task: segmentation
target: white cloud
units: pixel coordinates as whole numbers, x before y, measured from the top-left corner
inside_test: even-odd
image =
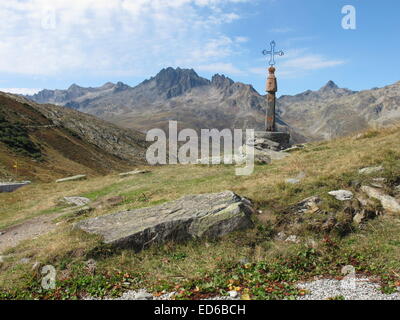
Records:
[[[246,40],[239,35],[232,39],[220,32],[220,26],[241,18],[234,10],[234,4],[249,0],[82,0],[78,1],[64,0],[30,0],[26,1],[8,0],[0,4],[0,20],[2,24],[0,31],[0,72],[29,75],[61,75],[67,73],[83,72],[95,74],[134,75],[141,75],[146,72],[183,61],[200,64],[206,59],[211,63],[219,63],[223,59],[233,54],[239,44]]]
[[[328,58],[321,54],[309,53],[309,49],[303,48],[298,48],[296,49],[288,50],[285,55],[276,59],[277,65],[277,73],[280,77],[285,78],[297,78],[302,77],[312,71],[328,68],[336,67],[345,64],[346,60]],[[268,64],[266,63],[266,68],[256,67],[250,68],[249,71],[254,74],[265,75],[267,71]]]
[[[215,63],[211,64],[199,65],[196,69],[203,71],[214,73],[222,73],[234,75],[242,75],[243,71],[235,67],[233,64],[229,63]]]
[[[25,88],[0,88],[0,91],[3,92],[11,93],[15,94],[32,95],[36,93],[37,93],[43,89]]]

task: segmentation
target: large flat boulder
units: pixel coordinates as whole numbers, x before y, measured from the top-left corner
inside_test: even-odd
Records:
[[[77,176],[68,177],[56,180],[56,183],[60,183],[74,181],[86,180],[87,176],[85,175],[75,175]]]
[[[253,209],[250,201],[237,195],[231,191],[218,193],[185,196],[177,200],[153,207],[143,208],[106,215],[78,222],[75,226],[84,231],[102,236],[104,243],[111,244],[123,248],[131,248],[137,251],[141,250],[151,243],[160,244],[169,241],[179,242],[192,239],[203,238],[217,238],[237,230],[242,230],[253,226],[251,216]]]

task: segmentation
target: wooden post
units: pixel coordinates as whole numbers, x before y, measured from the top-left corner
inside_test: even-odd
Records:
[[[275,132],[276,130],[276,123],[275,114],[276,100],[277,84],[277,80],[275,76],[275,73],[276,69],[272,66],[267,70],[269,71],[269,75],[267,79],[267,81],[266,90],[268,94],[267,97],[267,103],[266,122],[265,120],[266,127],[266,131],[271,132]]]

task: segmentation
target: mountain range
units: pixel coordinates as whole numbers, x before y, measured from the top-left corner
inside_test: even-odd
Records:
[[[168,120],[177,120],[181,129],[187,127],[199,130],[203,128],[252,128],[263,131],[266,102],[265,96],[260,94],[250,85],[237,82],[223,75],[215,74],[211,80],[200,77],[193,69],[167,68],[162,70],[155,76],[133,87],[121,82],[115,84],[110,82],[96,88],[85,88],[74,84],[66,90],[43,90],[28,98],[39,103],[51,103],[61,105],[94,115],[122,127],[135,129],[144,132],[153,128],[167,129]],[[329,81],[326,85],[316,91],[309,90],[294,96],[281,96],[277,101],[277,120],[279,130],[291,132],[294,142],[329,139],[346,135],[376,125],[386,125],[400,119],[400,82],[383,88],[377,88],[358,92],[338,87],[333,81]]]

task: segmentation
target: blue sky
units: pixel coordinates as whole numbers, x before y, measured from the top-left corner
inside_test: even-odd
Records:
[[[379,87],[399,81],[400,59],[400,2],[396,0],[171,0],[7,0],[0,3],[0,89],[17,92],[29,92],[44,88],[66,88],[73,83],[85,86],[98,86],[110,81],[122,81],[130,85],[135,85],[154,75],[161,69],[167,66],[193,68],[202,76],[209,78],[216,73],[222,73],[238,81],[252,84],[260,93],[264,93],[267,59],[261,55],[261,50],[269,48],[269,42],[274,39],[278,48],[285,51],[285,56],[277,58],[277,75],[279,79],[279,94],[294,94],[310,89],[318,89],[329,80],[334,80],[339,86],[357,90]],[[356,10],[356,30],[346,30],[342,28],[342,7],[351,4]]]

